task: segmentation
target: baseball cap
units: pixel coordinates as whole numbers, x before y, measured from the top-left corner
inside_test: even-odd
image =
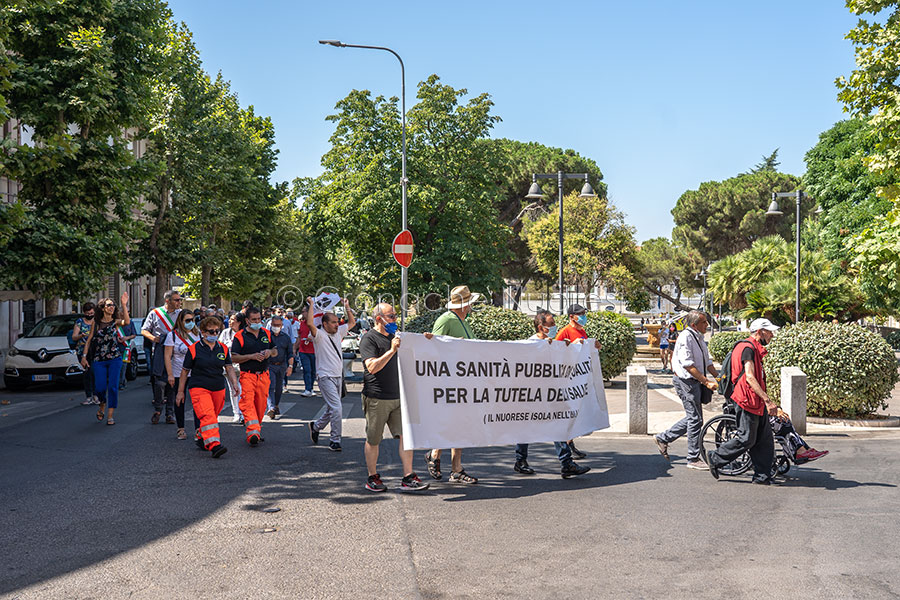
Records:
[[[757,331],[763,329],[774,332],[778,331],[780,328],[772,323],[768,319],[762,318],[758,318],[751,323],[748,330],[752,333]]]
[[[569,306],[567,310],[567,314],[569,315],[585,313],[586,312],[586,308],[579,304],[576,303]]]

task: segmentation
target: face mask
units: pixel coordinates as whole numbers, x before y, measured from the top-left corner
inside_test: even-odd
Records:
[[[208,342],[213,343],[217,341],[218,337],[214,335],[207,335],[203,338]]]
[[[387,332],[387,333],[393,335],[394,333],[395,335],[398,330],[398,326],[396,322],[393,322],[389,323],[385,323],[385,328]]]
[[[558,332],[558,326],[554,325],[548,328],[548,332],[547,333],[548,337],[555,339],[556,336]]]
[[[248,325],[251,330],[257,331],[261,329],[262,327],[262,323],[249,323]]]
[[[761,338],[763,339],[760,339],[760,343],[762,346],[766,346],[769,342],[769,340],[765,338]]]
[[[193,329],[195,325],[195,321],[185,321],[184,323],[185,329],[189,330]]]
[[[277,335],[281,332],[282,328],[283,327],[278,326],[275,326],[271,327],[273,334]]]
[[[577,323],[582,326],[585,326],[587,323],[587,316],[588,315],[584,314],[577,317]]]

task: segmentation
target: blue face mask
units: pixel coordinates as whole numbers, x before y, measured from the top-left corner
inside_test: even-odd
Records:
[[[558,332],[558,327],[557,325],[553,325],[548,328],[548,330],[547,334],[549,338],[555,339],[556,336]]]
[[[262,323],[249,323],[249,327],[255,331],[259,331],[262,327]]]
[[[206,341],[212,343],[216,342],[218,339],[218,337],[214,335],[208,335],[204,337]]]
[[[385,328],[388,334],[392,334],[391,335],[395,334],[398,330],[398,326],[396,322],[392,322],[388,323],[385,323]]]
[[[577,323],[582,326],[585,326],[587,323],[587,315],[585,314],[581,314],[583,315],[579,315],[577,319]]]
[[[191,321],[185,321],[184,324],[185,329],[189,330],[189,331],[193,329],[195,325],[195,323],[192,319]]]

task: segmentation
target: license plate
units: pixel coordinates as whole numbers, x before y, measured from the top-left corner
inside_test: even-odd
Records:
[[[50,381],[51,379],[51,375],[49,374],[45,374],[41,375],[33,375],[31,380],[35,382],[40,381]]]

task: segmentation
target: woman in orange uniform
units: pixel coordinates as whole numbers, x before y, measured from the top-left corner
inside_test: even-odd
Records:
[[[221,443],[218,422],[218,416],[224,406],[225,396],[225,380],[223,369],[235,390],[238,384],[229,349],[219,342],[218,338],[222,328],[222,321],[215,317],[206,317],[200,322],[201,340],[191,345],[184,359],[176,401],[183,404],[186,386],[190,391],[192,404],[200,424],[199,432],[204,448],[212,453],[213,458],[219,458],[228,450]]]

